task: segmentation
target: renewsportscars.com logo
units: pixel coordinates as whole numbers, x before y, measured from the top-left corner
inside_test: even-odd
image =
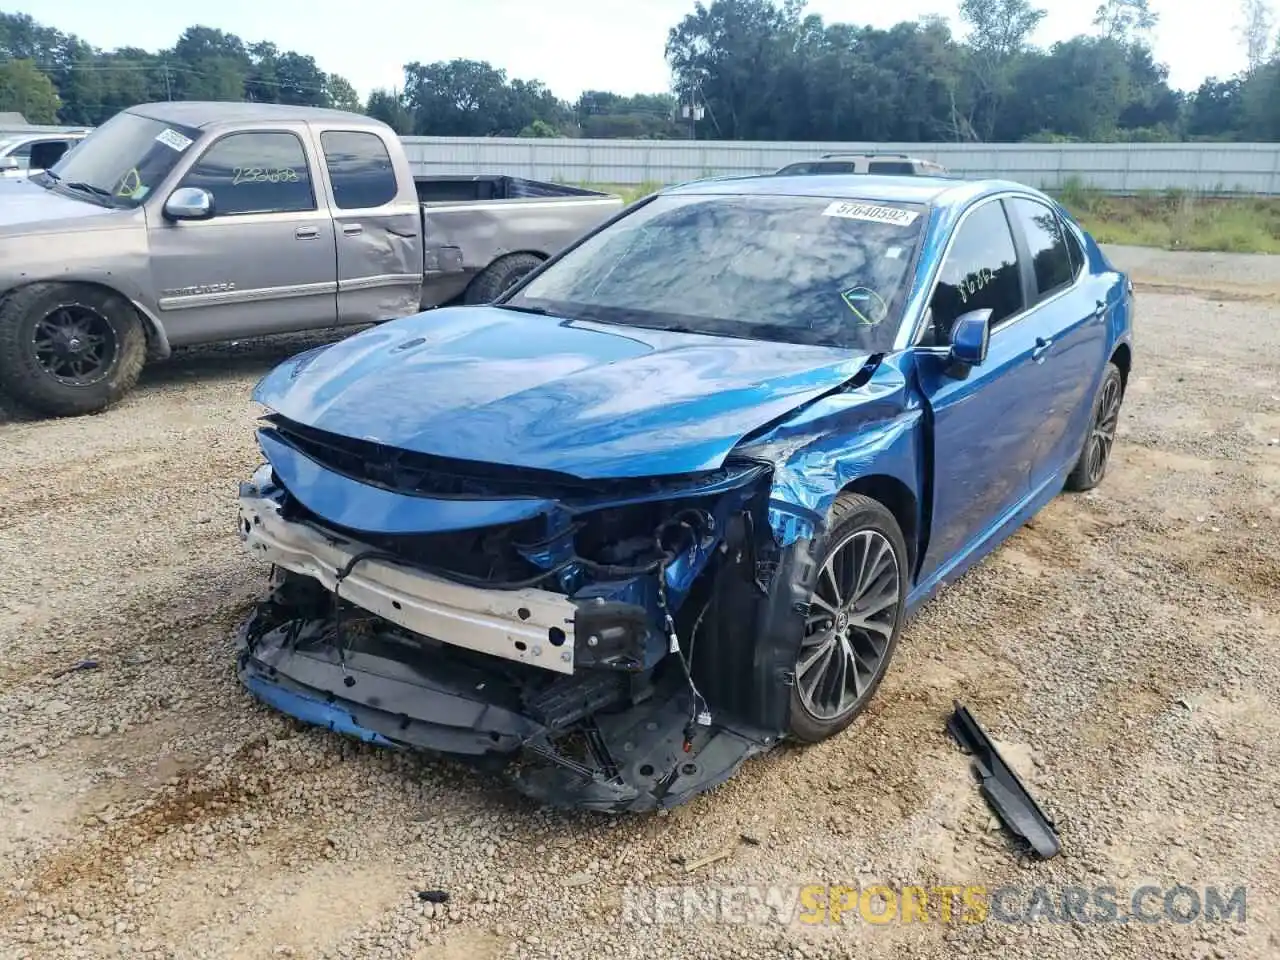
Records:
[[[1102,924],[1153,923],[1242,923],[1246,920],[1247,890],[1243,885],[1234,888],[1144,885],[1125,892],[1112,885],[1085,887],[943,885],[890,887],[810,884],[802,886],[678,886],[623,889],[621,922],[636,925],[713,923],[759,925],[818,925],[856,923],[879,925],[902,923],[977,924],[993,922],[1013,924],[1052,923]]]

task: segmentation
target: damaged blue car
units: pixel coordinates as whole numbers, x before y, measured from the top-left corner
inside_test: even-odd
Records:
[[[786,740],[816,742],[842,731],[867,704],[888,669],[909,612],[993,548],[1063,489],[1090,490],[1106,473],[1132,359],[1133,286],[1066,211],[1044,194],[1013,183],[869,176],[761,176],[690,183],[644,199],[544,264],[489,305],[443,308],[383,324],[285,362],[259,383],[254,398],[268,409],[257,434],[266,462],[240,490],[240,531],[249,554],[271,565],[270,586],[240,631],[239,676],[255,696],[285,713],[373,743],[453,754],[505,773],[522,792],[553,805],[612,811],[669,808],[729,778],[745,760]]]

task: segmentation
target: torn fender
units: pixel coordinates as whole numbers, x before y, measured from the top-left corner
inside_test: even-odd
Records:
[[[863,385],[824,396],[736,451],[740,455],[769,462],[774,466],[769,503],[769,522],[778,545],[785,547],[821,534],[834,499],[855,481],[871,476],[888,476],[911,491],[925,491],[924,406],[910,388],[909,357],[900,354],[880,362]]]

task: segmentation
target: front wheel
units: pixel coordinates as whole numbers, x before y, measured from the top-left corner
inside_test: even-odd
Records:
[[[118,295],[98,287],[65,283],[36,283],[11,292],[0,303],[0,390],[17,404],[41,414],[56,416],[75,416],[98,412],[118,401],[135,386],[146,358],[146,339],[139,316],[132,305]]]
[[[790,733],[795,739],[809,743],[821,741],[845,729],[866,706],[882,680],[894,652],[904,620],[908,578],[907,551],[903,535],[892,513],[880,502],[860,494],[842,494],[831,508],[831,524],[821,548],[819,571],[809,607],[796,668],[791,703]]]

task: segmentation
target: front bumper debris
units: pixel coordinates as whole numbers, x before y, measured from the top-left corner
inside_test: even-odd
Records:
[[[553,807],[640,812],[676,806],[731,777],[746,759],[769,748],[771,738],[720,727],[689,728],[690,700],[677,684],[655,689],[648,699],[620,710],[628,687],[624,673],[595,672],[538,683],[533,668],[521,664],[506,672],[495,670],[467,651],[419,642],[387,622],[354,614],[340,632],[332,618],[290,619],[278,602],[267,600],[254,611],[239,632],[238,673],[246,688],[263,702],[302,721],[379,746],[453,754],[503,772],[518,791]]]

